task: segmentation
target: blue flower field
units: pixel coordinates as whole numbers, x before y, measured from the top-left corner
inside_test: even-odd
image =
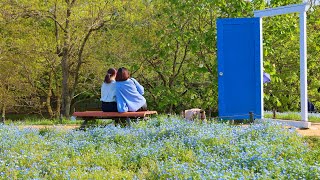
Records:
[[[320,151],[316,148],[311,148],[294,130],[286,129],[280,125],[271,123],[245,126],[236,126],[223,123],[204,123],[185,121],[176,117],[168,118],[161,117],[137,123],[131,127],[125,128],[110,126],[103,128],[94,128],[84,131],[53,129],[38,130],[34,129],[22,129],[15,126],[0,125],[0,132],[1,143],[0,150],[0,179],[7,179],[320,179]]]

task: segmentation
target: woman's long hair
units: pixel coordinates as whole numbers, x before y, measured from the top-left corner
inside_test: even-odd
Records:
[[[128,70],[126,68],[122,67],[120,68],[119,68],[117,72],[116,81],[125,81],[130,78],[130,74]]]
[[[105,77],[104,82],[108,84],[109,83],[111,83],[111,77],[115,75],[116,75],[117,72],[115,68],[110,68],[110,70],[109,68]]]

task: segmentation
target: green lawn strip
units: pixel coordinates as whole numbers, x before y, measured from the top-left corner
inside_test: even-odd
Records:
[[[79,125],[83,123],[83,120],[79,120],[73,121],[75,120],[69,120],[63,119],[62,122],[58,119],[35,119],[17,120],[10,120],[10,119],[5,121],[5,124],[8,125],[12,124],[17,125]],[[107,125],[113,122],[109,119],[96,119],[98,120],[89,122],[90,124],[101,125]]]
[[[288,112],[290,113],[276,113],[276,117],[275,119],[291,120],[295,120],[299,121],[301,118],[302,117],[298,114],[296,113],[292,113]],[[309,114],[308,118],[310,122],[319,123],[320,123],[320,116],[313,115],[311,114],[312,115]],[[267,118],[273,118],[273,114],[271,113],[265,113],[264,117]]]

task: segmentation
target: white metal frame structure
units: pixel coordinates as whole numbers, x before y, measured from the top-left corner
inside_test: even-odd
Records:
[[[260,10],[254,11],[254,16],[256,17],[260,17],[261,27],[261,33],[262,34],[262,21],[262,17],[273,16],[292,13],[299,13],[300,19],[300,90],[301,112],[301,120],[306,123],[308,120],[307,96],[307,45],[306,40],[307,36],[306,29],[306,12],[309,8],[311,6],[307,3],[302,3],[304,4],[299,4],[284,6],[262,10]],[[261,60],[263,60],[263,51],[262,42],[261,45]],[[260,40],[263,42],[263,39],[261,35]],[[262,117],[263,119],[263,115],[262,113]],[[263,78],[262,75],[261,78]]]

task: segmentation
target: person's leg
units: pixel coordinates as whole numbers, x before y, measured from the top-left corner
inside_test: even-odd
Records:
[[[108,112],[107,109],[108,111],[107,107],[108,109],[108,104],[106,102],[102,102],[101,109],[103,112]]]
[[[147,111],[147,104],[145,103],[141,108],[136,111]]]
[[[115,102],[103,102],[102,105],[102,111],[105,112],[118,112],[117,107],[117,103]]]
[[[118,112],[117,107],[117,103],[115,102],[111,102],[110,105],[110,112]]]

